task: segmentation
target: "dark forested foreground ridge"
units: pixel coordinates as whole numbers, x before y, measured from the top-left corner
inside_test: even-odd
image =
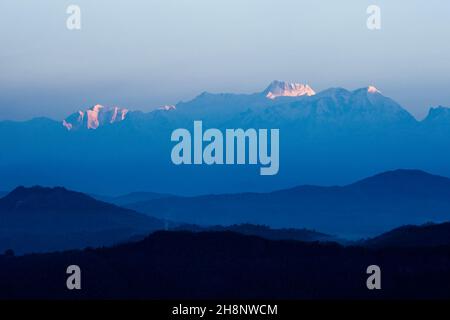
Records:
[[[107,248],[21,256],[4,255],[0,257],[0,299],[116,299],[123,298],[168,299],[383,299],[450,298],[450,246],[419,248],[414,247],[373,249],[358,247],[344,247],[334,243],[306,243],[294,241],[276,241],[228,232],[157,232],[141,241]],[[68,290],[66,284],[67,277],[66,270],[68,265],[78,265],[81,269],[81,290]],[[368,276],[366,272],[367,266],[376,264],[381,267],[381,290],[368,290],[366,284]]]

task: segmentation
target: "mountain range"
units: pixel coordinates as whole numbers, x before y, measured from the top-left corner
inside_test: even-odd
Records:
[[[38,118],[23,122],[0,121],[0,136],[9,138],[0,139],[2,154],[0,158],[0,189],[7,190],[19,185],[62,185],[91,194],[125,194],[136,190],[153,191],[158,193],[191,195],[253,191],[266,192],[301,184],[328,185],[347,184],[360,177],[398,168],[413,168],[450,177],[450,113],[448,108],[442,107],[431,108],[428,116],[420,122],[397,103],[372,86],[351,91],[341,88],[332,88],[317,93],[307,85],[275,81],[262,91],[251,94],[216,94],[205,92],[191,100],[145,113],[118,107],[104,107],[99,105],[74,113],[61,122],[45,118]],[[205,128],[280,128],[280,171],[276,176],[260,177],[255,166],[174,166],[169,158],[173,144],[170,140],[171,132],[177,128],[192,129],[193,120],[202,120]]]
[[[75,112],[61,121],[39,117],[25,122],[0,121],[0,190],[13,190],[0,193],[0,253],[0,298],[116,299],[121,298],[159,299],[232,298],[296,299],[329,298],[448,298],[450,231],[450,178],[450,109],[442,106],[431,108],[427,117],[419,121],[400,105],[372,85],[351,91],[341,88],[332,88],[318,92],[306,84],[273,81],[266,89],[252,94],[202,93],[190,101],[160,107],[148,113],[123,108],[98,105]],[[172,130],[180,128],[191,130],[194,120],[202,120],[205,129],[251,128],[280,129],[280,172],[274,176],[259,176],[257,168],[250,166],[175,166],[170,159]],[[65,290],[66,269],[69,264],[81,265],[83,272],[83,290]],[[367,267],[373,263],[382,267],[382,290],[366,290]]]
[[[450,179],[416,170],[397,170],[379,174],[344,186],[323,187],[317,186],[302,186],[265,193],[243,193],[186,197],[148,193],[136,193],[109,198],[113,202],[122,203],[126,208],[95,199],[87,195],[62,188],[30,187],[18,187],[0,199],[0,252],[11,249],[18,254],[114,245],[118,243],[141,240],[154,231],[161,230],[203,232],[232,232],[275,240],[293,240],[311,242],[335,242],[373,247],[398,246],[434,246],[450,244],[448,224],[428,224],[418,227],[404,225],[420,225],[432,221],[436,223],[450,221]]]
[[[245,223],[262,224],[277,228],[306,228],[320,231],[349,239],[355,239],[374,236],[405,224],[421,224],[431,221],[437,222],[450,221],[450,179],[417,170],[396,170],[386,172],[343,186],[335,186],[327,187],[306,185],[267,193],[241,193],[199,196],[195,197],[179,197],[175,196],[144,201],[125,205],[130,209],[149,214],[158,218],[200,225],[225,225]]]
[[[61,187],[51,188],[36,186],[30,188],[18,187],[0,199],[0,252],[11,249],[17,254],[80,249],[87,247],[96,247],[109,246],[124,242],[136,241],[145,238],[148,234],[158,230],[190,231],[201,232],[208,231],[212,232],[227,231],[250,235],[256,235],[264,238],[276,240],[288,239],[303,241],[339,241],[336,237],[311,230],[303,229],[274,229],[267,226],[261,226],[246,224],[241,225],[205,227],[180,223],[174,223],[166,220],[154,218],[137,212],[95,199],[90,196],[77,192],[71,191]],[[151,193],[133,193],[128,195],[107,198],[112,202],[119,203],[135,200],[164,198],[170,196]]]
[[[164,194],[153,192],[132,192],[127,194],[114,196],[97,195],[93,194],[90,196],[98,200],[120,206],[124,206],[129,205],[134,203],[157,199],[173,196],[169,194]]]
[[[248,224],[239,224],[224,226],[219,225],[207,227],[196,225],[181,224],[172,228],[171,231],[180,231],[203,232],[232,232],[247,235],[257,236],[263,238],[271,240],[293,240],[305,242],[334,242],[349,243],[344,239],[340,239],[334,236],[316,231],[307,229],[283,228],[277,229],[264,225]]]

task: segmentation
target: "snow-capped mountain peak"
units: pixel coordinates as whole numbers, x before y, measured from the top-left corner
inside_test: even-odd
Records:
[[[378,93],[382,93],[374,86],[370,85],[369,87],[368,85],[367,92],[369,93],[373,93],[371,94]]]
[[[293,83],[282,81],[273,81],[266,89],[263,93],[264,93],[267,98],[271,99],[275,99],[282,96],[289,97],[307,96],[311,96],[316,94],[314,90],[310,86],[305,84]]]
[[[129,111],[128,109],[116,107],[106,107],[98,104],[85,111],[79,111],[73,114],[67,118],[63,120],[63,126],[67,128],[67,130],[74,130],[82,128],[89,129],[96,129],[104,124],[120,122],[126,119],[126,116]]]

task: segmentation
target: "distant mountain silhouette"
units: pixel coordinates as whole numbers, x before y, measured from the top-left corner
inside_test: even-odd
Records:
[[[445,107],[441,106],[439,106],[430,109],[428,114],[424,121],[423,120],[424,125],[431,126],[436,128],[436,127],[440,129],[447,128],[447,132],[449,130],[450,118],[450,108]]]
[[[0,250],[12,249],[19,253],[26,252],[60,250],[71,248],[80,248],[84,246],[98,246],[111,244],[127,239],[134,234],[141,233],[164,228],[164,223],[160,220],[126,209],[110,204],[96,200],[84,194],[58,187],[54,188],[37,187],[32,188],[18,187],[0,200]]]
[[[163,194],[152,192],[134,192],[123,195],[115,196],[108,196],[96,195],[92,194],[91,196],[96,199],[102,201],[114,204],[119,206],[123,206],[129,204],[139,202],[152,200],[171,196],[173,195],[168,194]]]
[[[267,89],[251,94],[213,93],[204,92],[193,99],[147,113],[112,107],[88,106],[66,118],[64,122],[41,118],[23,122],[0,121],[0,135],[9,137],[0,141],[0,179],[3,189],[11,189],[16,186],[36,184],[59,185],[89,193],[120,194],[136,190],[146,190],[183,195],[196,195],[208,193],[265,192],[286,188],[300,183],[318,185],[347,184],[355,179],[395,168],[416,168],[450,177],[450,125],[449,108],[441,107],[431,109],[427,119],[418,121],[396,102],[373,87],[365,87],[352,91],[341,88],[332,88],[316,93],[306,85],[276,81],[269,85]],[[202,120],[204,128],[217,128],[221,130],[237,128],[278,128],[280,132],[280,172],[275,176],[262,178],[255,166],[175,166],[170,160],[170,153],[174,143],[169,139],[173,130],[179,128],[192,130],[193,120]]]
[[[378,247],[427,247],[450,246],[450,222],[446,222],[448,223],[436,224],[431,223],[418,226],[403,226],[363,242],[362,244],[365,246],[380,248]]]
[[[450,298],[448,287],[450,280],[450,247],[377,250],[354,247],[345,248],[336,244],[305,243],[294,241],[275,241],[228,232],[156,232],[140,242],[121,245],[110,248],[16,257],[9,255],[0,255],[0,299],[7,299],[88,299],[116,299],[120,298],[161,299],[282,299],[365,299]],[[82,271],[82,290],[66,290],[66,267],[71,264],[79,265]],[[382,272],[382,290],[368,290],[366,286],[366,268],[372,264],[380,265]]]
[[[227,226],[219,226],[203,227],[196,225],[190,225],[182,224],[175,227],[170,231],[181,231],[204,232],[224,232],[226,231],[233,232],[245,235],[252,235],[271,240],[292,240],[308,242],[345,242],[345,240],[334,237],[334,236],[311,230],[305,229],[295,229],[291,228],[279,229],[274,229],[263,225],[243,224]]]
[[[304,186],[268,193],[245,193],[201,196],[197,197],[171,197],[136,203],[127,206],[137,211],[151,214],[159,218],[200,225],[226,225],[243,223],[262,224],[277,228],[306,228],[353,239],[374,236],[393,228],[408,224],[420,224],[430,221],[440,222],[450,220],[450,179],[416,170],[397,170],[379,174],[346,186],[319,187],[315,186]]]

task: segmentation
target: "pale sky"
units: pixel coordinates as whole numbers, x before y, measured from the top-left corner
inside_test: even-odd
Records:
[[[418,117],[423,117],[430,106],[442,105],[450,107],[450,2],[439,0],[342,0],[141,0],[74,0],[70,1],[40,0],[1,0],[0,5],[0,119],[27,119],[37,116],[47,116],[58,120],[79,109],[85,109],[95,104],[118,105],[132,109],[149,110],[165,104],[174,104],[181,100],[189,100],[203,91],[248,93],[261,91],[274,79],[307,83],[317,92],[333,86],[354,89],[373,84],[386,95],[394,99]],[[69,31],[66,27],[66,9],[71,3],[81,7],[81,31]],[[369,30],[366,25],[367,16],[366,9],[371,3],[381,7],[381,30]]]

